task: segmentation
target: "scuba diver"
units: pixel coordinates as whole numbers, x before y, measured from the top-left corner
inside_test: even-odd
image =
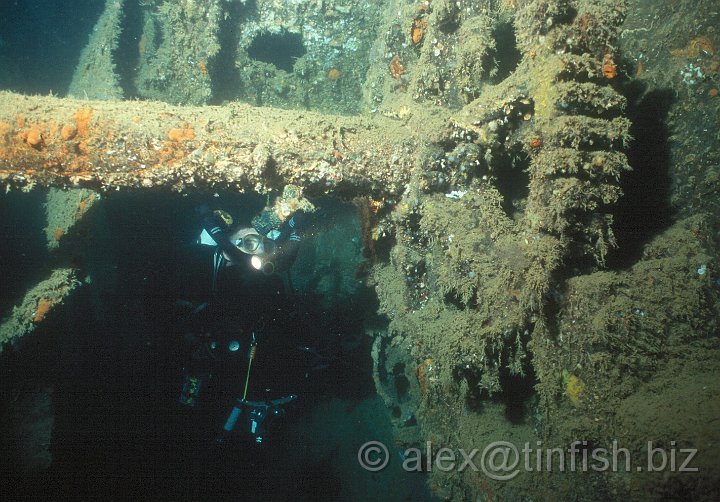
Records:
[[[248,262],[254,270],[261,271],[267,275],[286,271],[295,260],[301,239],[295,228],[295,219],[291,218],[283,228],[273,228],[263,236],[253,227],[242,227],[231,229],[232,217],[223,210],[210,211],[207,207],[203,206],[197,210],[203,219],[203,230],[198,240],[200,244],[214,247],[212,282],[211,289],[214,295],[217,291],[217,282],[219,273],[225,266],[240,265]]]
[[[252,269],[268,275],[287,272],[296,259],[301,239],[299,232],[300,215],[296,212],[312,212],[316,208],[302,196],[302,190],[292,185],[287,185],[281,196],[277,198],[273,206],[267,206],[251,220],[251,226],[241,226],[233,227],[233,217],[223,210],[212,211],[206,206],[199,208],[198,212],[203,220],[203,230],[198,239],[198,243],[214,247],[212,283],[212,292],[216,294],[218,275],[225,266],[238,266],[244,263],[249,263]],[[286,274],[283,278],[287,288],[288,278]]]
[[[262,236],[254,227],[240,227],[233,230],[228,226],[232,223],[232,219],[225,211],[219,210],[211,211],[206,207],[201,207],[198,211],[203,218],[203,230],[198,240],[200,244],[216,247],[213,259],[212,292],[217,293],[217,282],[219,273],[225,266],[240,265],[244,263],[249,263],[252,269],[262,272],[267,275],[286,272],[292,264],[297,256],[301,239],[296,227],[296,220],[293,216],[284,224],[277,228],[272,228]],[[267,227],[253,219],[259,228],[266,231]]]
[[[298,398],[294,393],[270,394],[266,392],[261,398],[248,399],[248,392],[258,339],[257,335],[265,329],[268,317],[277,318],[277,301],[283,301],[283,297],[271,296],[271,301],[263,301],[263,283],[248,285],[237,280],[223,280],[223,285],[234,289],[221,291],[218,284],[221,271],[227,267],[246,268],[262,275],[244,274],[242,279],[249,280],[266,276],[281,276],[286,292],[290,292],[288,271],[297,257],[301,239],[299,231],[300,216],[296,211],[307,212],[315,210],[297,187],[288,186],[272,206],[265,207],[248,225],[234,225],[232,216],[222,210],[211,210],[206,206],[200,207],[197,212],[202,219],[202,230],[197,243],[213,248],[210,300],[198,306],[187,304],[188,317],[196,325],[184,336],[190,347],[190,362],[185,369],[182,389],[179,402],[189,408],[212,408],[223,420],[222,430],[217,442],[225,442],[231,435],[249,438],[256,443],[262,443],[268,428],[276,418],[284,416],[286,406]],[[267,350],[287,365],[287,357],[283,357],[282,337],[275,336],[266,341],[277,344]],[[262,383],[262,370],[270,370],[269,379],[276,378],[281,373],[270,368],[259,368]],[[246,364],[243,364],[241,345],[247,345]],[[268,315],[267,309],[276,309]]]

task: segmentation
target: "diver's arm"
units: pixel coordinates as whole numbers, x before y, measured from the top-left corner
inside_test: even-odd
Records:
[[[198,209],[198,213],[203,217],[203,228],[207,231],[223,253],[227,255],[232,262],[239,263],[244,259],[244,255],[229,239],[227,235],[227,228],[224,223],[220,222],[213,212],[206,206],[203,206]]]

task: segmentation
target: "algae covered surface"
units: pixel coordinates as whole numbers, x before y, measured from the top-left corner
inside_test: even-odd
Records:
[[[630,458],[644,462],[655,447],[693,455],[698,470],[657,473],[643,462],[609,472],[542,473],[535,464],[510,481],[499,482],[470,474],[431,472],[430,485],[439,497],[455,500],[505,498],[512,500],[561,497],[578,500],[693,496],[709,500],[717,495],[717,434],[712,424],[718,421],[717,354],[718,313],[717,252],[717,184],[712,181],[717,164],[717,61],[713,5],[705,2],[692,20],[682,17],[689,5],[654,3],[515,2],[521,9],[513,19],[518,43],[526,55],[514,73],[495,86],[487,86],[451,120],[450,143],[418,184],[420,192],[429,184],[444,187],[445,194],[407,193],[391,217],[401,237],[389,253],[389,264],[377,267],[374,277],[382,310],[390,317],[388,353],[403,345],[416,361],[406,373],[421,381],[415,393],[422,439],[451,448],[478,448],[503,440],[533,447],[564,448],[577,441],[588,454],[596,448],[626,447]],[[554,10],[555,17],[540,28],[531,17]],[[579,32],[563,32],[564,16],[574,19]],[[477,173],[468,190],[456,190],[460,179],[466,187],[468,171]],[[542,55],[542,44],[557,43],[555,55]],[[578,58],[572,45],[590,44]],[[615,34],[616,15],[627,17]],[[702,189],[692,188],[686,182],[702,183]],[[561,24],[555,35],[547,26]]]
[[[229,190],[274,195],[289,185],[301,185],[310,200],[330,193],[344,202],[323,207],[324,222],[314,233],[290,279],[327,307],[370,293],[375,299],[363,318],[376,397],[349,414],[364,425],[381,409],[384,440],[391,441],[392,471],[414,451],[423,451],[423,480],[439,500],[605,500],[682,498],[713,501],[720,497],[720,326],[720,204],[720,76],[720,11],[713,0],[609,0],[241,1],[108,1],[80,58],[65,99],[0,94],[0,182],[9,190],[49,185],[45,236],[61,268],[28,292],[0,327],[3,342],[27,334],[74,289],[93,222],[112,193],[127,189],[191,195]],[[478,467],[488,447],[498,444],[517,457],[513,469],[431,468],[438,450],[477,452]],[[307,418],[319,428],[329,427],[323,413],[339,414],[342,405],[334,401]],[[351,482],[343,492],[362,499],[368,492]],[[335,469],[349,475],[353,468],[342,460]],[[340,212],[351,201],[356,214]]]

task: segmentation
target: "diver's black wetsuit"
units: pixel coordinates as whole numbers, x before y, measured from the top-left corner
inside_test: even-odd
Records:
[[[257,336],[257,347],[248,386],[247,400],[262,401],[300,392],[299,386],[305,382],[304,376],[307,360],[297,349],[296,334],[293,329],[295,311],[294,298],[288,294],[282,280],[277,274],[266,275],[249,267],[249,256],[241,252],[227,239],[226,229],[210,234],[224,252],[223,242],[240,254],[236,257],[228,253],[236,264],[220,269],[215,285],[214,294],[210,294],[212,279],[213,247],[197,246],[191,251],[194,256],[182,272],[193,277],[192,281],[178,280],[178,285],[184,292],[184,297],[192,299],[197,303],[207,301],[207,306],[197,313],[180,320],[177,332],[184,333],[185,371],[204,375],[207,380],[198,404],[203,410],[189,412],[212,424],[215,430],[219,432],[234,402],[243,395],[248,362],[248,350],[252,332]],[[205,228],[209,234],[214,220],[209,220],[206,212]],[[232,341],[240,343],[237,351],[227,350]],[[215,349],[209,348],[215,341]]]

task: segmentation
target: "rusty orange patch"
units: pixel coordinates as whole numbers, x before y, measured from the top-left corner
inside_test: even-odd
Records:
[[[168,139],[175,142],[180,142],[195,139],[195,134],[193,128],[186,124],[182,124],[181,127],[171,129],[168,133]]]
[[[78,133],[82,136],[88,135],[90,121],[92,116],[92,109],[88,107],[85,107],[80,109],[73,115],[77,128]]]
[[[53,304],[50,300],[44,299],[40,299],[37,308],[33,321],[37,323],[41,322],[50,310]]]
[[[389,71],[393,78],[398,79],[405,73],[405,68],[401,61],[399,56],[395,55],[392,59],[389,65]]]
[[[76,136],[78,131],[76,126],[71,124],[67,124],[62,127],[61,132],[61,138],[66,141],[72,140]]]
[[[42,146],[43,140],[42,132],[40,130],[37,126],[33,126],[27,133],[25,140],[26,140],[27,144],[35,148],[38,148]]]
[[[12,128],[12,126],[8,123],[4,122],[0,122],[0,139],[5,140],[7,140],[7,137]]]

